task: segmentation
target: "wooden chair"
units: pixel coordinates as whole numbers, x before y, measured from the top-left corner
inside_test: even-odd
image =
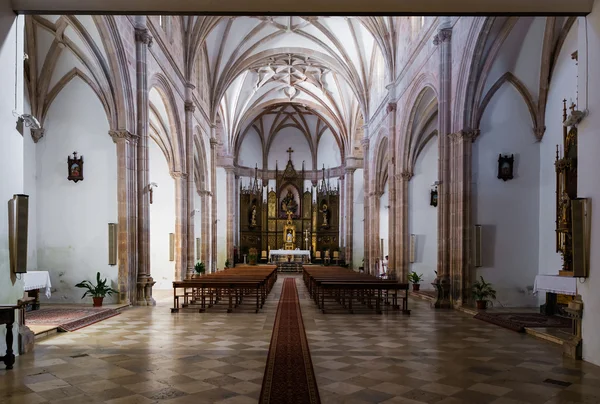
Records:
[[[325,251],[324,259],[324,263],[326,264],[330,263],[331,260],[330,251],[328,250]]]
[[[322,261],[321,252],[322,251],[316,251],[315,254],[315,260],[316,262],[320,262]]]
[[[268,252],[263,250],[261,254],[261,261],[263,262],[267,262],[268,258],[267,253]]]
[[[340,254],[339,251],[334,251],[333,254],[333,260],[334,260],[336,265],[340,264],[339,263]]]

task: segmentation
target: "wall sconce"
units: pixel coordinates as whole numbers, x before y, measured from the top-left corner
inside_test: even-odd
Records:
[[[410,236],[409,251],[409,262],[414,264],[415,260],[416,240],[416,236],[415,234],[411,234]]]
[[[111,266],[117,265],[117,223],[109,223],[108,226],[108,264]]]
[[[438,189],[436,184],[431,190],[430,193],[430,206],[437,207],[438,203]]]
[[[509,155],[504,156],[500,153],[498,161],[498,173],[497,178],[506,181],[513,178],[514,155],[507,156]]]
[[[157,183],[153,182],[152,182],[148,185],[149,199],[149,203],[152,204],[153,202],[153,188],[158,188],[158,187]]]

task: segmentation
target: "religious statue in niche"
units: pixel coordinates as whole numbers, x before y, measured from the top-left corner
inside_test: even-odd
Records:
[[[297,210],[298,206],[298,203],[297,203],[291,190],[289,189],[288,188],[287,194],[283,199],[281,203],[281,210],[284,212],[291,212],[295,214]]]
[[[497,178],[505,181],[513,179],[513,175],[514,155],[508,156],[509,155],[503,156],[500,153],[498,161],[498,174]]]
[[[73,152],[73,157],[68,156],[68,180],[72,181],[77,182],[84,179],[83,176],[83,156],[77,156],[77,152]]]
[[[323,220],[322,227],[327,228],[329,227],[329,214],[328,207],[326,203],[323,203],[322,207],[321,212],[323,216]]]
[[[288,231],[286,235],[286,243],[292,243],[293,241],[293,235],[291,230],[288,230]]]
[[[250,227],[256,227],[257,225],[256,217],[257,213],[256,205],[253,205],[251,211],[250,223]]]

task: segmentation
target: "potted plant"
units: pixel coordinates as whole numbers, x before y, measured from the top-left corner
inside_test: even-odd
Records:
[[[195,271],[196,272],[195,277],[199,277],[203,275],[205,272],[205,264],[202,262],[197,262],[194,267]]]
[[[496,299],[496,291],[492,287],[491,283],[486,282],[482,276],[480,276],[480,280],[474,283],[472,289],[472,295],[476,302],[478,310],[486,310],[488,302],[493,306],[492,299]]]
[[[82,297],[82,299],[89,295],[91,295],[93,299],[93,307],[101,307],[103,302],[104,297],[107,295],[111,296],[114,293],[120,293],[114,289],[107,285],[107,279],[101,280],[100,275],[100,271],[97,274],[97,285],[94,286],[91,282],[86,280],[79,283],[75,285],[75,287],[87,289],[87,290]]]
[[[408,277],[409,281],[413,284],[413,291],[415,292],[420,290],[420,282],[423,278],[423,274],[420,275],[413,271],[413,272],[410,273]]]
[[[257,263],[257,254],[249,254],[248,256],[249,264],[252,265],[256,265]]]
[[[229,262],[228,258],[225,262],[224,266],[226,267],[224,268],[229,268],[230,264],[230,260]]]

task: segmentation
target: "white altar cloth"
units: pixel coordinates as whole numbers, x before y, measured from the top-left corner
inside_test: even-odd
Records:
[[[310,250],[270,250],[268,256],[270,261],[273,255],[276,256],[286,256],[290,255],[293,256],[308,256],[309,261],[311,256],[310,254]]]
[[[540,290],[552,293],[568,295],[577,295],[577,279],[572,277],[545,275],[536,275],[533,292],[535,295]]]
[[[38,289],[43,289],[47,298],[51,298],[51,283],[49,273],[48,271],[30,271],[23,274],[24,284],[24,290],[26,291]]]

